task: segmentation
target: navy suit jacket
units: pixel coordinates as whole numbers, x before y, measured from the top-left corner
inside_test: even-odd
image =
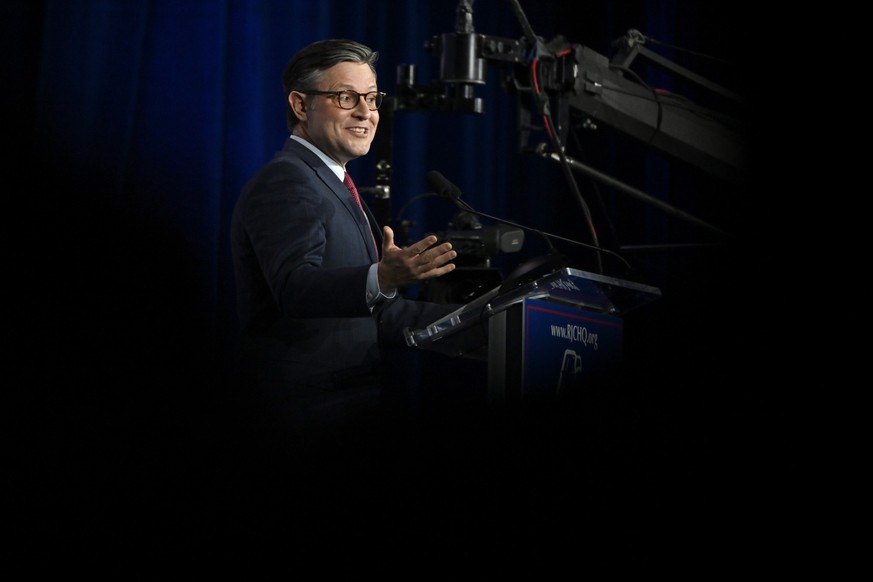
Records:
[[[382,344],[404,344],[403,328],[421,328],[459,307],[398,297],[378,304],[371,314],[366,302],[365,289],[369,267],[378,260],[372,237],[381,245],[382,236],[371,213],[372,231],[344,184],[314,153],[292,139],[246,184],[233,211],[231,240],[241,334],[240,363],[244,378],[272,391],[333,389],[362,380],[370,381],[380,362]]]

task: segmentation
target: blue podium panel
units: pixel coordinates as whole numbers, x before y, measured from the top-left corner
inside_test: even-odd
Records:
[[[528,298],[523,301],[523,341],[521,359],[522,390],[525,395],[550,395],[580,385],[587,379],[607,372],[619,362],[621,357],[623,323],[621,318],[613,315],[588,311],[548,300]]]
[[[660,297],[660,290],[651,286],[570,268],[563,268],[531,281],[512,286],[502,285],[493,289],[423,328],[404,330],[407,346],[437,351],[453,356],[487,360],[489,397],[495,400],[522,399],[529,396],[554,394],[585,383],[614,369],[622,354],[622,315]]]

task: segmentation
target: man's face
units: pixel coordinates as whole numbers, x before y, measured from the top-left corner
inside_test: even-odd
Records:
[[[368,152],[375,135],[379,119],[378,111],[370,111],[362,98],[357,103],[352,109],[343,109],[338,105],[336,97],[331,95],[318,95],[309,97],[308,106],[303,107],[303,94],[293,91],[288,98],[302,120],[295,132],[307,139],[330,157],[343,166],[350,160],[363,156]],[[325,71],[324,77],[318,87],[309,88],[324,91],[352,90],[362,94],[377,90],[376,79],[368,64],[342,62]]]

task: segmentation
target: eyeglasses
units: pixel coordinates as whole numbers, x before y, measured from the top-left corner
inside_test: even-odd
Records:
[[[377,110],[381,105],[386,93],[382,92],[370,92],[362,94],[352,90],[330,91],[308,90],[303,90],[302,93],[314,95],[331,95],[335,97],[336,101],[340,108],[348,110],[354,109],[358,105],[360,98],[363,98],[365,103],[369,110]]]

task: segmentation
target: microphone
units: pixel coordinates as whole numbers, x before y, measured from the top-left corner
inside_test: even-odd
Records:
[[[561,240],[565,242],[612,255],[619,259],[631,271],[631,265],[621,256],[609,250],[593,245],[573,240],[549,233],[477,211],[461,199],[461,190],[436,170],[430,170],[426,175],[427,182],[437,195],[447,198],[460,208],[471,213],[513,226],[520,229],[536,233],[544,239],[551,254],[559,255],[551,239]]]
[[[437,195],[450,199],[455,205],[460,204],[460,199],[461,193],[459,189],[439,172],[432,170],[427,173],[426,178],[427,182]]]
[[[522,230],[511,230],[504,228],[500,225],[492,228],[482,229],[477,220],[473,218],[472,230],[456,230],[447,235],[446,240],[456,243],[472,240],[483,247],[486,256],[492,255],[499,251],[506,253],[518,252],[522,247],[524,240],[524,228],[507,222],[493,217],[493,219],[503,224],[513,226]],[[459,189],[439,172],[432,170],[425,176],[430,186],[439,196],[448,198],[463,211],[456,219],[463,219],[465,214],[480,215],[485,216],[471,208],[468,204],[460,200],[461,193]]]

